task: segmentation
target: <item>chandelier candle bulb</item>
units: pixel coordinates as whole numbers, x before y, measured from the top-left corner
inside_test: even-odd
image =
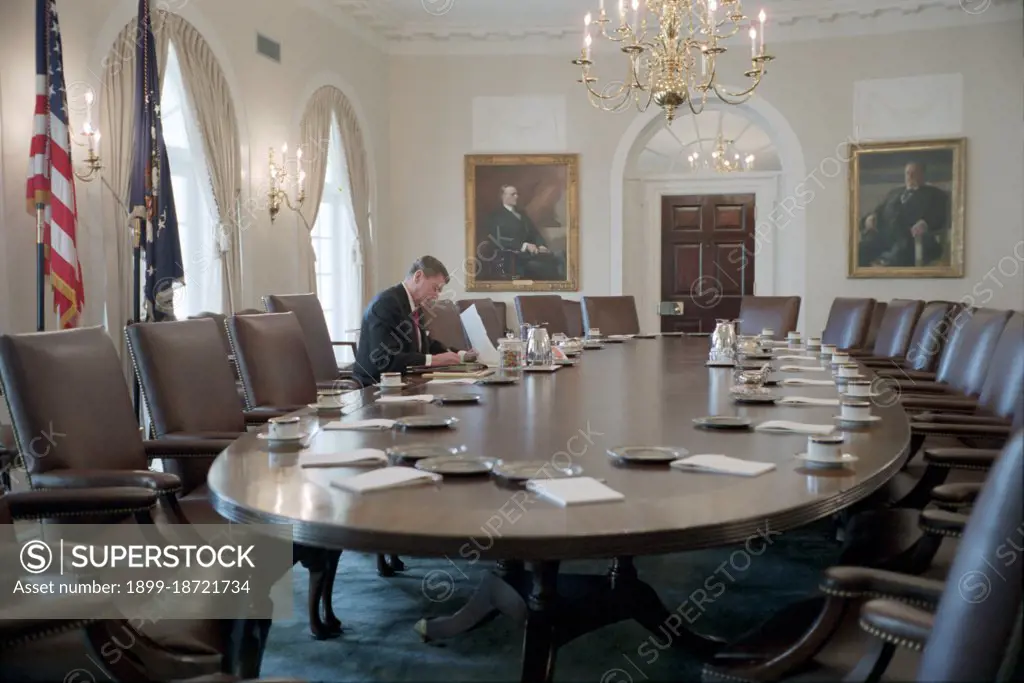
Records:
[[[762,8],[759,13],[760,31],[760,53],[763,57],[764,53],[764,29],[766,18],[766,13]]]
[[[625,0],[619,0],[618,7],[621,25],[626,25],[626,11]]]
[[[752,25],[749,31],[749,35],[751,39],[751,57],[754,58],[757,56],[757,30]]]

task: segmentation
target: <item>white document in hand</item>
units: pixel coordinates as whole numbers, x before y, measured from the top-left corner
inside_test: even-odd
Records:
[[[474,304],[462,312],[460,317],[469,342],[471,347],[478,352],[477,362],[484,364],[490,367],[499,367],[499,357],[498,352],[488,335],[486,328]]]

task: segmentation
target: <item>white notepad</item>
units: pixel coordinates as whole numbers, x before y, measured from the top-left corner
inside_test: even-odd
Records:
[[[828,372],[829,369],[820,367],[808,366],[785,365],[780,367],[780,371],[807,372]]]
[[[385,452],[379,449],[365,448],[342,453],[314,453],[302,452],[299,457],[299,466],[306,468],[319,468],[365,466],[371,466],[387,464],[388,460]]]
[[[472,378],[444,378],[440,379],[431,379],[426,384],[447,385],[468,385],[475,384],[476,379]]]
[[[381,396],[376,399],[376,403],[428,403],[433,401],[435,396],[431,394],[418,394],[414,395]]]
[[[374,419],[356,420],[347,422],[335,421],[330,422],[322,427],[326,430],[382,430],[391,429],[394,425],[395,420],[378,418]]]
[[[589,477],[572,477],[570,478],[529,480],[525,486],[528,490],[547,500],[563,507],[573,505],[620,501],[624,499],[624,495],[612,489],[596,479]]]
[[[759,424],[754,430],[759,431],[779,432],[788,433],[814,435],[826,435],[834,432],[834,425],[823,425],[794,422],[779,420],[771,420]]]
[[[782,380],[781,384],[784,386],[834,386],[835,382],[831,380],[808,379],[798,378],[788,378]]]
[[[820,359],[816,356],[796,355],[780,355],[775,357],[776,360],[788,360],[811,361],[817,361]]]
[[[674,461],[669,465],[673,468],[682,470],[745,476],[757,476],[775,469],[774,463],[748,461],[719,454],[696,454]]]
[[[366,472],[350,477],[338,478],[331,481],[332,486],[354,493],[365,493],[432,483],[441,481],[441,475],[408,467],[387,467]]]
[[[819,398],[796,396],[786,396],[777,400],[775,404],[784,405],[806,405],[829,406],[839,406],[841,401],[837,398]]]

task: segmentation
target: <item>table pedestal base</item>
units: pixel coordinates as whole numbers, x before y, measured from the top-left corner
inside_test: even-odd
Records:
[[[667,643],[665,647],[680,647],[707,661],[719,648],[722,643],[697,634],[684,627],[684,617],[667,610],[652,587],[638,579],[632,558],[617,558],[607,576],[585,575],[558,575],[559,562],[532,562],[528,569],[515,562],[504,562],[501,572],[490,574],[465,606],[452,616],[420,621],[415,628],[426,641],[447,638],[470,630],[498,612],[525,626],[521,680],[531,683],[552,681],[556,652],[559,647],[585,634],[626,619],[633,619]]]

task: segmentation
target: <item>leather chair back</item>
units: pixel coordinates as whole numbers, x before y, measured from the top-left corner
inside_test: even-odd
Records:
[[[0,374],[19,450],[23,455],[28,473],[33,474],[59,469],[148,469],[148,461],[123,369],[113,342],[101,326],[61,331],[0,336]]]
[[[877,340],[880,327],[889,305],[885,302],[876,302],[869,325],[866,337],[863,343],[863,348],[869,350],[873,349]]]
[[[836,298],[832,304],[826,326],[821,335],[823,344],[831,344],[840,349],[862,349],[867,336],[876,301],[869,298]]]
[[[252,410],[258,407],[274,407],[279,408],[302,407],[317,401],[317,385],[306,344],[305,336],[294,312],[257,315],[233,316],[228,319],[228,330],[243,385],[247,409]]]
[[[458,300],[457,305],[460,313],[474,306],[480,316],[489,337],[493,343],[504,336],[505,325],[504,320],[504,302],[500,313],[497,304],[487,297],[480,299],[468,299]]]
[[[568,330],[566,333],[569,337],[584,337],[584,321],[581,302],[576,300],[563,299],[563,309]]]
[[[785,338],[788,333],[797,329],[801,300],[800,296],[744,296],[741,300],[739,316],[739,334],[746,335],[758,335],[766,328],[774,331],[777,338]]]
[[[960,305],[944,301],[931,301],[924,306],[915,326],[905,354],[905,367],[912,370],[927,371],[935,371],[941,357],[946,347],[953,321],[960,309]]]
[[[230,341],[227,336],[226,323],[227,316],[221,313],[209,312],[204,311],[193,316],[189,316],[188,320],[205,319],[212,319],[216,325],[221,338],[223,347],[226,355],[231,355]]]
[[[569,335],[569,327],[565,315],[562,297],[558,295],[533,295],[529,296],[515,296],[515,303],[519,324],[525,324],[536,325],[542,322],[550,335],[561,333]]]
[[[914,329],[924,307],[924,302],[919,300],[895,299],[887,304],[884,314],[879,322],[875,339],[871,345],[873,355],[881,357],[894,358],[904,358],[907,352]]]
[[[507,304],[503,301],[494,301],[493,303],[498,319],[498,323],[500,327],[499,334],[499,338],[503,338],[508,330],[507,317]]]
[[[996,681],[1009,657],[1019,657],[1019,644],[1013,645],[1021,616],[1023,559],[1018,548],[1024,547],[1024,519],[1021,481],[1024,476],[1024,433],[1018,431],[1006,444],[989,474],[964,530],[935,615],[932,628],[918,665],[917,680],[922,682],[939,681]]]
[[[1009,311],[984,308],[964,308],[953,321],[953,330],[948,340],[948,349],[940,364],[936,379],[947,384],[957,392],[970,396],[978,396],[985,381],[995,347],[1010,315]]]
[[[640,334],[640,329],[635,301],[633,296],[586,296],[581,299],[583,311],[583,329],[598,328],[604,334]]]
[[[425,314],[424,327],[429,332],[430,337],[440,342],[449,348],[457,350],[468,350],[470,346],[460,317],[460,313],[453,301],[438,299]]]
[[[316,294],[268,295],[263,299],[268,313],[294,313],[303,332],[308,355],[312,364],[314,375],[317,382],[330,382],[338,379],[339,375],[338,363],[322,306]]]
[[[234,315],[238,316],[243,315],[262,315],[267,311],[253,308],[246,308],[235,312]]]
[[[220,352],[220,334],[214,321],[206,318],[172,322],[142,323],[129,326],[125,332],[129,349],[158,439],[173,433],[245,432],[246,426],[235,385],[234,373]]]
[[[1024,314],[1015,312],[1010,315],[993,352],[987,374],[979,396],[979,405],[986,412],[996,416],[1018,421],[1024,418],[1024,363]]]

